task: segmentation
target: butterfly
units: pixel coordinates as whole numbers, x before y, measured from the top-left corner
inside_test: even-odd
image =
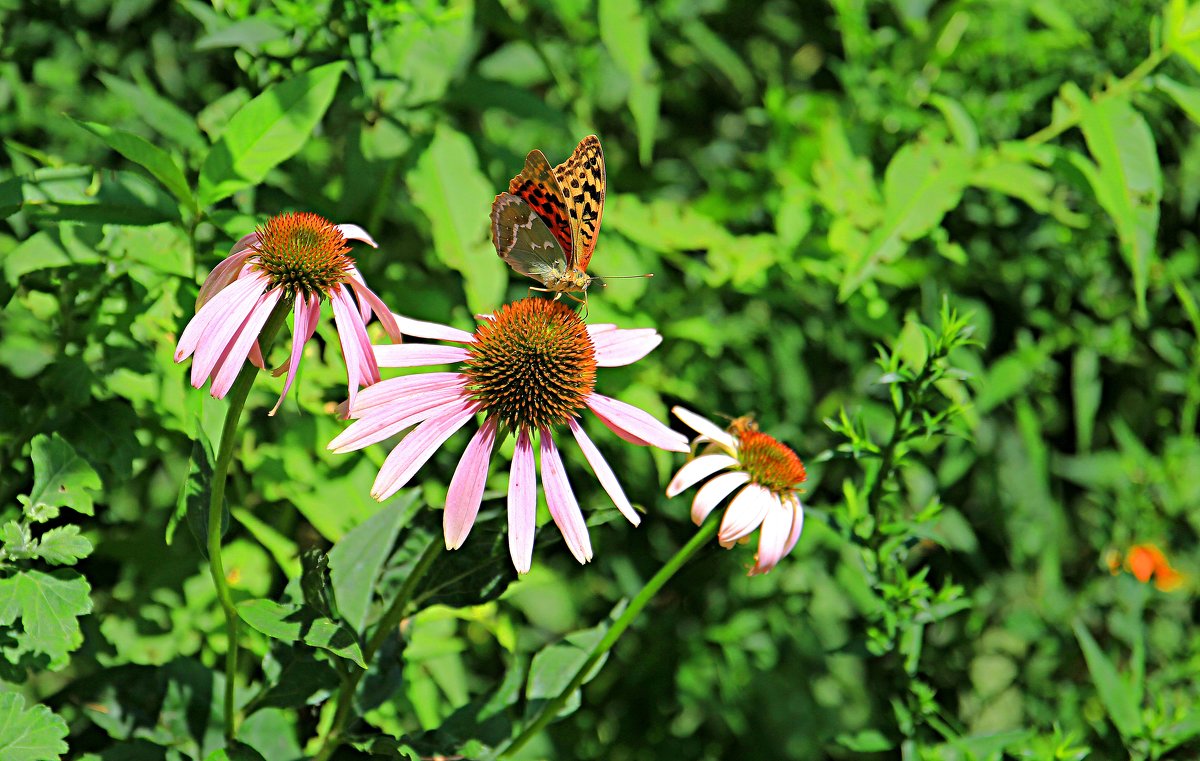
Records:
[[[606,184],[603,152],[598,137],[591,135],[583,138],[567,161],[552,168],[542,152],[535,149],[528,154],[523,170],[510,181],[508,189],[495,197],[491,213],[493,242],[499,256],[517,272],[541,282],[544,287],[531,289],[554,293],[556,299],[573,292],[585,292],[593,279],[585,272],[594,252],[602,217]]]

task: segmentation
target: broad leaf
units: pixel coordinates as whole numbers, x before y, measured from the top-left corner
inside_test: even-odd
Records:
[[[1141,713],[1137,704],[1132,697],[1133,691],[1119,675],[1115,666],[1104,653],[1083,624],[1077,621],[1073,625],[1074,632],[1082,650],[1093,682],[1109,716],[1124,740],[1128,741],[1140,734],[1143,728]]]
[[[418,491],[411,490],[385,504],[374,516],[354,529],[337,542],[329,554],[329,565],[334,594],[343,620],[360,633],[364,631],[377,581],[401,527],[409,520],[418,500]]]
[[[640,163],[648,167],[653,157],[653,149],[658,127],[660,95],[658,68],[651,52],[649,22],[639,0],[600,0],[597,13],[601,40],[617,67],[629,80],[628,103],[638,137],[638,152]]]
[[[82,635],[77,618],[92,611],[89,584],[78,572],[63,569],[48,573],[36,570],[18,572],[0,580],[0,626],[12,626],[19,618],[21,627],[17,640],[22,649],[47,655],[53,666],[65,665],[68,653],[82,644]]]
[[[457,550],[440,553],[420,581],[412,599],[419,609],[438,604],[453,607],[468,607],[496,599],[518,578],[509,555],[505,520],[495,511],[482,511],[463,546]],[[401,585],[430,542],[442,541],[441,512],[423,509],[404,531],[401,546],[390,561],[384,582],[392,593]]]
[[[271,169],[300,151],[329,107],[346,64],[339,61],[304,72],[289,80],[272,86],[238,110],[208,153],[201,170],[198,191],[200,205],[206,207],[238,191],[261,182]]]
[[[51,221],[66,221],[101,224],[151,225],[180,219],[178,205],[156,185],[139,174],[123,171],[99,170],[88,167],[42,168],[18,178],[22,209],[37,217]],[[11,198],[12,192],[10,188],[4,193]]]
[[[128,105],[137,115],[138,120],[148,125],[161,135],[189,151],[201,151],[206,147],[206,143],[198,128],[192,115],[185,111],[173,102],[157,94],[148,82],[132,83],[118,78],[109,73],[101,71],[97,76],[118,100]]]
[[[250,626],[266,636],[286,642],[301,640],[309,645],[327,650],[343,658],[349,659],[362,668],[366,668],[358,641],[352,631],[326,618],[316,616],[303,606],[282,604],[263,599],[255,599],[242,602],[237,605],[239,616]]]
[[[175,512],[168,521],[165,538],[166,544],[171,545],[179,521],[186,521],[203,557],[207,558],[207,532],[214,459],[212,447],[198,420],[195,425],[195,435],[187,471],[177,496]],[[221,536],[227,532],[229,517],[227,498],[222,510]]]
[[[29,708],[25,708],[25,698],[17,692],[0,693],[0,757],[8,761],[45,761],[59,758],[69,750],[65,739],[68,733],[67,722],[44,705],[35,704]]]
[[[49,436],[41,433],[32,440],[32,458],[34,469],[34,485],[29,495],[18,497],[29,517],[36,521],[50,520],[58,515],[58,508],[66,507],[87,515],[93,515],[93,500],[91,492],[100,489],[102,485],[98,475],[88,462],[75,453],[75,449],[55,432]]]
[[[142,166],[164,185],[178,200],[194,212],[198,209],[197,204],[182,170],[168,153],[138,135],[93,122],[75,120],[78,125],[99,137],[110,147],[126,158]]]
[[[531,663],[526,686],[527,716],[532,716],[539,712],[542,703],[555,699],[571,684],[585,664],[593,649],[603,638],[610,628],[611,618],[594,627],[569,634],[561,641],[548,645],[536,654]],[[583,683],[589,681],[599,672],[607,658],[606,653],[585,677]],[[579,700],[573,694],[560,715],[566,716],[579,706]],[[618,610],[624,608],[623,602],[618,605]]]
[[[256,750],[248,745],[233,740],[227,747],[216,750],[206,756],[205,761],[266,761],[262,755]]]
[[[36,551],[37,556],[49,563],[59,565],[74,565],[78,560],[86,557],[91,554],[93,548],[91,542],[84,537],[80,536],[80,527],[73,525],[67,525],[54,528],[42,534],[39,539]]]

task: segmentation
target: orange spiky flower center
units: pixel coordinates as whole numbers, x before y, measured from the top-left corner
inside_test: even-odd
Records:
[[[738,459],[744,471],[748,473],[753,481],[778,494],[793,492],[806,480],[806,472],[803,463],[794,451],[769,435],[757,430],[757,426],[748,417],[737,418],[730,427],[730,432],[738,441]]]
[[[595,383],[596,363],[594,347],[584,323],[575,312],[560,301],[534,298],[527,298],[504,306],[490,319],[483,320],[476,330],[464,371],[468,378],[467,387],[489,415],[495,415],[502,426],[510,430],[549,427],[566,423],[582,408]]]
[[[347,280],[353,260],[349,255],[350,248],[341,231],[329,221],[316,214],[304,212],[292,212],[274,216],[257,229],[259,241],[253,246],[258,253],[256,266],[268,276],[272,288],[282,288],[294,295],[328,297],[333,287]]]

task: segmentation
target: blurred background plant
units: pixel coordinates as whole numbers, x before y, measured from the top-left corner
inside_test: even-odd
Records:
[[[656,600],[581,694],[584,706],[524,748],[523,758],[836,758],[1194,758],[1200,729],[1193,575],[1200,490],[1200,323],[1196,213],[1200,198],[1200,7],[1183,2],[1002,1],[520,2],[0,2],[0,261],[0,519],[0,641],[4,641],[1,749],[23,747],[29,759],[93,753],[100,758],[203,758],[219,745],[221,614],[186,518],[224,407],[189,387],[171,355],[202,278],[241,234],[280,210],[301,209],[363,225],[382,245],[357,260],[372,285],[398,312],[471,328],[473,315],[526,292],[491,250],[486,222],[491,200],[535,146],[559,162],[585,133],[600,134],[607,155],[609,196],[594,274],[656,273],[593,293],[589,321],[657,327],[667,339],[646,361],[607,373],[604,390],[665,417],[671,403],[729,417],[749,412],[809,463],[807,527],[797,549],[766,577],[745,579],[751,549],[706,549]],[[352,459],[326,453],[344,383],[330,326],[322,325],[288,405],[268,419],[278,386],[257,383],[231,489],[227,568],[257,627],[241,740],[269,759],[300,758],[305,742],[333,720],[331,695],[363,654],[334,636],[312,642],[272,625],[298,609],[347,629],[355,647],[434,539],[457,448],[438,453],[418,489],[380,508],[367,495],[382,452]],[[596,561],[582,569],[544,532],[529,576],[510,584],[500,527],[504,478],[495,473],[482,521],[463,550],[440,557],[356,698],[355,753],[483,756],[559,685],[610,610],[632,595],[691,534],[685,500],[665,501],[661,490],[677,460],[595,438],[648,518],[638,530],[618,522],[594,529]],[[1184,580],[1167,592],[1109,565],[1152,542]],[[596,489],[580,496],[594,523],[616,515]],[[352,574],[338,551],[371,559]]]

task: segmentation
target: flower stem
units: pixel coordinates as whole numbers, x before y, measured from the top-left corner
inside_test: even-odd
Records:
[[[426,548],[404,582],[391,605],[381,618],[363,652],[363,660],[369,667],[375,655],[402,619],[418,583],[438,556],[444,546],[444,538],[437,534]],[[368,671],[362,670],[355,672],[344,679],[340,689],[334,717],[313,761],[326,761],[343,741],[343,733],[353,707],[353,699],[358,685]]]
[[[207,548],[210,570],[226,620],[228,640],[226,658],[226,674],[224,702],[225,736],[227,741],[233,740],[236,729],[235,698],[239,621],[221,557],[221,545],[225,487],[234,449],[238,425],[249,391],[259,369],[248,361],[241,370],[227,396],[229,402],[212,476],[207,532]],[[266,357],[275,335],[286,319],[289,304],[287,299],[281,299],[270,315],[260,334],[259,340],[262,354]]]
[[[591,674],[596,665],[615,644],[623,633],[654,596],[704,544],[714,536],[720,523],[718,519],[712,518],[701,525],[695,534],[643,587],[609,629],[605,635],[593,648],[587,659],[566,688],[555,698],[542,704],[538,713],[510,743],[499,751],[495,757],[500,758],[513,754],[521,748],[548,724],[555,719],[575,691],[579,689]]]

